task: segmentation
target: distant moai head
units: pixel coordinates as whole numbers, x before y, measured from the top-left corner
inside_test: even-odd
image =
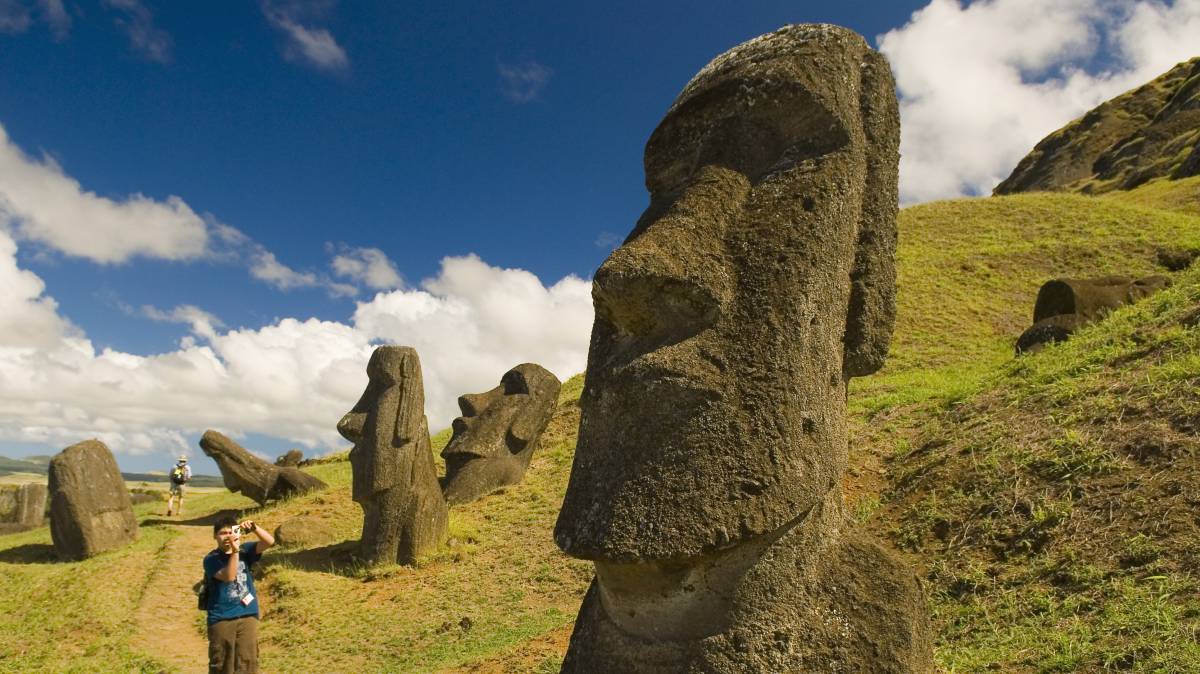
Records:
[[[561,384],[555,375],[537,364],[525,363],[511,369],[503,375],[498,386],[486,392],[461,395],[458,400],[462,415],[453,421],[453,435],[441,454],[446,463],[446,477],[442,492],[450,504],[469,502],[499,487],[520,482],[529,463],[538,439],[553,413]]]
[[[890,69],[858,34],[831,25],[790,26],[746,43],[716,58],[690,81],[647,142],[644,161],[650,204],[626,240],[594,274],[595,317],[582,399],[582,422],[570,483],[554,535],[560,547],[578,558],[618,561],[679,559],[713,551],[779,528],[834,489],[846,465],[845,395],[847,379],[877,371],[885,358],[894,320],[894,262],[899,122]]]
[[[415,454],[414,445],[427,435],[421,369],[416,351],[410,347],[380,346],[372,355],[367,366],[368,384],[358,403],[342,418],[337,427],[340,434],[354,445],[350,453],[353,475],[353,499],[360,503],[370,499],[377,493],[409,482]]]

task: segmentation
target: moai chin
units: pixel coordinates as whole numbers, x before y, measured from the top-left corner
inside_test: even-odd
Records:
[[[424,407],[423,383],[420,364],[416,351],[410,347],[380,346],[372,355],[367,366],[368,384],[360,400],[342,419],[337,427],[340,434],[354,444],[350,454],[353,475],[352,498],[365,509],[360,555],[371,564],[390,563],[411,564],[422,554],[436,548],[446,537],[448,521],[446,504],[441,494],[432,455]]]
[[[453,436],[441,453],[446,462],[447,473],[443,485],[443,494],[450,505],[470,502],[502,487],[519,483],[525,474],[540,437],[554,412],[561,384],[552,373],[536,364],[524,363],[511,369],[503,375],[498,386],[483,393],[461,395],[458,400],[462,415],[453,421]]]
[[[554,536],[566,553],[595,562],[596,575],[580,611],[562,671],[681,672],[809,671],[920,672],[932,670],[929,627],[920,585],[914,573],[873,542],[849,529],[838,486],[847,465],[846,385],[850,377],[870,374],[883,365],[893,325],[899,121],[889,64],[852,31],[829,25],[794,25],[747,42],[714,59],[686,86],[646,144],[645,167],[650,204],[626,240],[594,274],[593,297],[596,311],[581,402],[582,419],[572,474]]]

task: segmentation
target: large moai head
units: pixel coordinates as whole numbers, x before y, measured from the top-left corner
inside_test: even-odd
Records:
[[[419,359],[414,348],[398,346],[380,346],[372,355],[367,366],[368,384],[357,404],[338,422],[337,429],[343,437],[354,444],[350,454],[353,476],[353,499],[360,503],[370,500],[377,493],[410,483],[418,445],[427,444],[428,432],[424,409],[423,383]]]
[[[520,482],[528,466],[538,440],[553,414],[561,384],[555,375],[537,364],[525,363],[511,369],[503,375],[498,386],[486,392],[459,396],[458,402],[463,415],[453,421],[453,436],[441,453],[446,463],[447,473],[442,493],[451,505],[472,501],[500,487]]]
[[[749,41],[716,58],[687,84],[647,142],[644,161],[650,204],[626,240],[596,271],[592,293],[596,312],[581,403],[582,421],[571,479],[554,535],[560,547],[575,557],[611,561],[679,560],[719,550],[777,529],[814,506],[835,487],[847,463],[845,400],[847,379],[877,371],[885,357],[894,320],[894,262],[899,122],[890,69],[885,60],[852,31],[828,25],[797,25]]]

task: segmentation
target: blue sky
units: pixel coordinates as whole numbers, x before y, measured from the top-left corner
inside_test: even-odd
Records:
[[[707,61],[744,40],[793,22],[833,22],[857,29],[893,61],[905,119],[904,201],[986,193],[1039,138],[1093,105],[1168,68],[1200,42],[1200,2],[1065,0],[695,3],[371,3],[328,0],[188,3],[129,0],[0,0],[0,234],[12,283],[0,286],[0,404],[0,454],[51,453],[71,442],[98,435],[110,443],[126,469],[163,468],[168,454],[190,452],[204,428],[219,428],[269,456],[297,444],[316,454],[340,446],[332,427],[361,391],[366,356],[375,343],[416,344],[425,363],[431,427],[447,425],[458,393],[489,389],[512,364],[535,359],[565,377],[582,367],[590,321],[587,287],[591,272],[631,227],[646,202],[641,169],[642,145],[680,88]]]

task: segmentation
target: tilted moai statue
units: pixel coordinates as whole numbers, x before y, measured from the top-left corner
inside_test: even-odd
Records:
[[[138,524],[132,509],[130,494],[113,455],[101,440],[91,439],[66,448],[50,460],[48,475],[48,489],[50,497],[50,530],[56,552],[64,559],[79,560],[134,542],[138,534]]]
[[[1016,341],[1017,354],[1037,352],[1048,343],[1066,340],[1078,329],[1103,317],[1112,311],[1139,301],[1170,286],[1172,281],[1168,276],[1154,275],[1139,279],[1120,276],[1108,276],[1084,279],[1052,279],[1041,286],[1035,302],[1033,324]]]
[[[460,396],[458,400],[462,415],[453,421],[453,436],[441,454],[446,463],[447,474],[443,482],[443,494],[450,505],[470,502],[502,487],[519,483],[523,477],[541,435],[553,414],[561,384],[553,374],[537,364],[525,363],[512,368],[502,376],[500,385],[487,392]]]
[[[410,347],[380,346],[372,355],[367,366],[368,384],[360,400],[342,419],[337,427],[340,434],[354,444],[350,454],[353,479],[352,498],[364,508],[364,522],[360,554],[369,563],[413,563],[418,556],[437,547],[446,537],[448,521],[446,504],[442,496],[433,460],[424,408],[423,380],[417,352]]]
[[[277,466],[260,459],[224,434],[210,429],[205,432],[199,442],[202,451],[216,462],[222,475],[224,485],[232,492],[239,492],[263,505],[269,501],[327,488],[326,483],[292,466]]]
[[[554,538],[567,554],[594,561],[596,575],[579,612],[563,672],[922,672],[932,670],[930,634],[922,590],[913,570],[850,527],[839,486],[848,461],[846,410],[847,381],[881,368],[893,329],[899,120],[890,68],[858,34],[832,25],[794,25],[742,44],[712,61],[687,84],[647,143],[644,162],[651,203],[626,240],[594,274],[595,311],[576,456]]]

